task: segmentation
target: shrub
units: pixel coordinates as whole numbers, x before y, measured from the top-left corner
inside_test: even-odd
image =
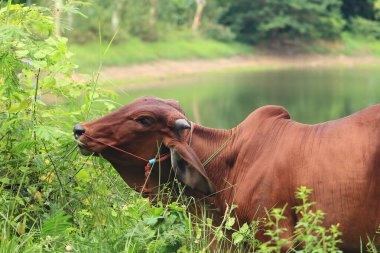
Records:
[[[324,213],[320,210],[313,211],[311,207],[316,203],[308,201],[312,190],[302,186],[298,188],[295,197],[301,201],[301,205],[293,207],[296,214],[300,214],[301,218],[297,222],[292,238],[282,238],[281,235],[287,230],[279,226],[280,221],[286,219],[283,214],[286,207],[280,208],[274,208],[267,212],[267,220],[261,221],[254,221],[251,225],[245,224],[232,234],[232,238],[235,245],[242,249],[246,243],[253,249],[258,249],[254,252],[281,252],[282,247],[287,246],[295,245],[290,249],[295,251],[297,246],[301,245],[303,252],[343,252],[338,249],[338,244],[342,242],[339,238],[341,235],[337,225],[332,225],[329,229],[322,226],[324,217]],[[254,239],[258,229],[264,229],[264,233],[270,239],[266,242],[260,242]]]
[[[73,228],[71,216],[67,214],[68,199],[78,193],[70,191],[70,175],[74,175],[80,160],[74,161],[69,159],[75,149],[71,134],[72,124],[88,116],[90,109],[96,102],[110,94],[99,89],[95,92],[94,82],[78,82],[73,80],[70,73],[77,66],[70,61],[72,54],[67,50],[67,38],[54,36],[54,23],[49,9],[35,6],[11,5],[9,0],[8,5],[0,10],[0,160],[0,226],[3,228],[0,233],[0,244],[11,252],[20,252],[27,248],[34,249],[51,248],[53,244],[64,241],[65,231]],[[61,104],[47,103],[47,96],[60,100]],[[73,107],[69,105],[76,105],[79,97],[84,99],[83,105]],[[58,235],[51,231],[62,232]],[[38,240],[38,244],[34,244],[34,240]]]
[[[208,37],[219,41],[228,42],[232,42],[235,38],[237,36],[233,33],[229,27],[224,26],[217,24],[209,23],[203,28],[204,30],[204,34]]]
[[[288,40],[328,39],[334,39],[339,37],[345,23],[344,19],[341,17],[340,12],[341,0],[332,0],[310,1],[305,0],[297,1],[263,0],[254,1],[246,0],[238,0],[233,2],[228,10],[221,19],[222,23],[231,27],[232,31],[236,33],[239,40],[256,43],[265,41]]]
[[[362,36],[364,37],[371,38],[380,39],[380,22],[366,19],[361,17],[355,17],[350,20],[350,28],[352,32],[356,35]]]

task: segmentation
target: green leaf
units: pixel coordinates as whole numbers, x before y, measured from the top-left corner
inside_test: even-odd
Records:
[[[216,235],[217,241],[219,241],[223,238],[224,234],[223,234],[222,230],[218,230],[218,231]]]
[[[236,245],[240,244],[244,239],[244,236],[241,234],[237,232],[236,232],[232,234],[233,243]]]
[[[46,43],[51,46],[55,46],[57,43],[57,42],[54,38],[50,37],[44,41],[46,42]]]
[[[65,231],[69,228],[70,228],[72,224],[68,221],[72,218],[71,217],[70,215],[66,215],[63,210],[60,210],[56,212],[48,219],[42,224],[41,233],[42,236],[44,237],[48,235],[53,236],[62,236]]]
[[[161,216],[158,216],[156,217],[145,218],[144,220],[144,224],[151,226],[157,225],[156,224],[160,221],[164,220],[165,219]]]
[[[25,206],[25,203],[21,197],[17,196],[15,198],[18,203],[19,204],[23,206]]]
[[[11,180],[9,178],[5,177],[1,178],[0,177],[0,182],[6,184],[10,184]]]
[[[14,103],[8,111],[8,113],[17,113],[26,109],[31,105],[31,98],[28,98],[24,100],[20,103],[15,104]]]
[[[50,141],[55,140],[56,140],[66,133],[62,131],[57,127],[47,126],[43,125],[40,125],[35,128],[36,134],[39,138]]]
[[[227,222],[226,220],[226,225],[225,225],[227,229],[232,229],[232,227],[235,223],[235,218],[233,217],[228,217]]]
[[[37,166],[41,168],[45,167],[45,162],[44,164],[43,158],[42,160],[40,156],[35,156],[35,161]]]
[[[33,56],[37,59],[42,59],[46,57],[47,54],[48,56],[48,51],[46,50],[40,50],[36,52]]]
[[[91,176],[84,170],[80,170],[75,176],[75,178],[79,181],[83,181],[87,182],[91,181]]]
[[[49,89],[55,86],[56,84],[56,79],[52,76],[48,75],[50,76],[47,76],[41,80],[42,83],[44,87],[44,89]]]
[[[243,225],[239,230],[240,233],[246,233],[250,231],[249,227],[247,223],[244,223]]]
[[[45,61],[39,60],[41,61],[35,60],[34,60],[32,64],[36,69],[43,69],[47,67],[47,62]]]
[[[233,243],[236,245],[241,243],[242,242],[243,242],[247,235],[251,232],[249,227],[246,222],[240,227],[239,231],[236,232],[232,234]]]
[[[27,50],[19,50],[15,51],[17,58],[21,58],[26,57],[29,53],[29,51]]]
[[[31,149],[36,143],[35,141],[31,140],[24,140],[26,141],[22,141],[13,147],[11,150],[12,153],[22,152],[22,151]]]

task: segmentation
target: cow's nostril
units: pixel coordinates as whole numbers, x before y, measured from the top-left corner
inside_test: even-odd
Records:
[[[77,139],[82,135],[86,132],[85,131],[80,124],[76,124],[74,127],[73,132],[74,130],[74,138]]]

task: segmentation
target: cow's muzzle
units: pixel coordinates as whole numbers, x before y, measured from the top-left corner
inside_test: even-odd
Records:
[[[77,140],[85,133],[85,129],[79,124],[76,124],[73,129],[74,135],[75,140]],[[81,154],[84,155],[88,156],[89,155],[97,155],[93,152],[92,152],[85,148],[85,147],[82,143],[78,142],[78,147],[80,151]]]
[[[74,127],[73,131],[74,133],[74,137],[76,140],[85,133],[85,131],[81,125],[80,124],[76,124]]]

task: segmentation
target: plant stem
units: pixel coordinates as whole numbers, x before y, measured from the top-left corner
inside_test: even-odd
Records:
[[[62,196],[63,194],[63,185],[58,173],[58,171],[54,162],[51,156],[50,155],[49,151],[47,149],[46,145],[44,141],[42,141],[43,145],[45,149],[46,153],[50,160],[56,175],[60,185],[61,191]]]
[[[37,99],[39,84],[40,69],[39,68],[36,77],[36,81],[34,97],[33,110],[32,118],[33,124],[33,130],[34,148],[34,154],[37,155],[37,144],[36,127],[36,115]]]

